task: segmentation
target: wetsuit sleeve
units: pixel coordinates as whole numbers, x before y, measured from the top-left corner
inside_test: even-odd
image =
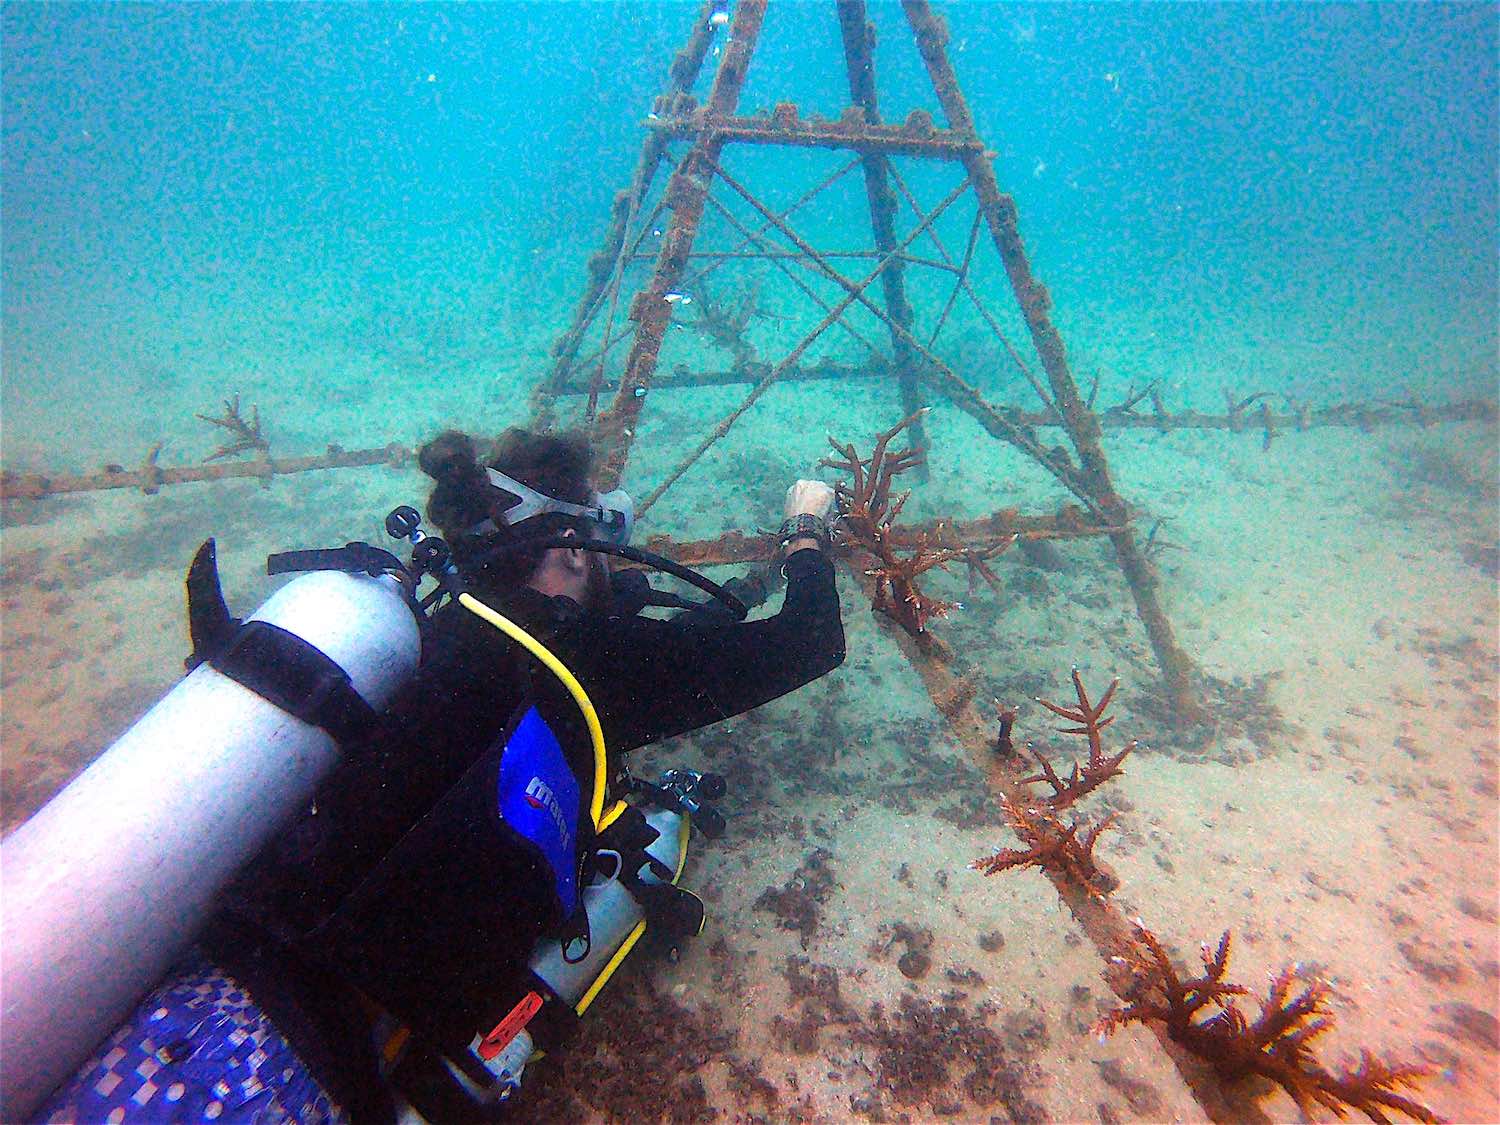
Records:
[[[775,616],[748,622],[662,621],[639,617],[594,618],[569,633],[570,666],[585,670],[585,681],[612,751],[625,751],[738,715],[790,692],[836,668],[844,659],[845,643],[833,565],[821,552],[810,548],[796,552],[786,563],[787,586],[782,608]]]

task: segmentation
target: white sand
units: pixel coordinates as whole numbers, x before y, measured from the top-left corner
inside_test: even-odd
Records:
[[[1027,595],[1028,569],[1019,557],[1000,560],[1008,590],[935,627],[1001,686],[1029,678],[1063,701],[1074,662],[1096,690],[1120,675],[1117,736],[1144,741],[1107,798],[1122,816],[1099,850],[1123,879],[1115,899],[1188,959],[1226,928],[1237,936],[1232,976],[1257,989],[1271,969],[1300,961],[1333,982],[1337,1024],[1322,1053],[1332,1063],[1365,1047],[1442,1067],[1421,1096],[1450,1120],[1500,1120],[1496,1049],[1454,1027],[1454,1003],[1496,1013],[1496,583],[1458,548],[1496,545],[1493,429],[1449,425],[1428,431],[1289,433],[1263,454],[1258,434],[1109,435],[1117,484],[1178,549],[1162,551],[1165,604],[1185,648],[1218,678],[1273,676],[1268,693],[1291,733],[1259,748],[1239,735],[1188,748],[1132,710],[1132,694],[1151,686],[1155,668],[1123,583],[1101,544],[1062,545],[1067,570],[1043,575],[1051,595]],[[956,1107],[959,1121],[1023,1115],[1028,1101],[1053,1120],[1194,1120],[1203,1113],[1150,1033],[1132,1027],[1101,1046],[1086,1029],[1111,1000],[1100,957],[1035,872],[981,878],[966,863],[1011,841],[992,802],[990,827],[960,827],[930,814],[963,798],[984,803],[983,784],[848,576],[842,581],[850,658],[836,675],[743,721],[641,755],[640,773],[666,763],[733,765],[729,840],[696,849],[688,880],[711,900],[710,928],[677,965],[651,969],[656,988],[736,1036],[735,1058],[756,1060],[777,1091],[775,1108],[734,1094],[722,1054],[701,1070],[709,1101],[737,1119],[756,1112],[837,1121],[878,1104],[921,1120]],[[246,610],[272,587],[257,571],[268,550],[375,538],[388,508],[426,495],[416,471],[375,468],[256,483],[180,487],[149,498],[122,493],[49,502],[5,531],[3,746],[8,816],[24,814],[77,770],[173,680],[185,650],[180,581],[193,545],[215,533],[231,604]],[[644,529],[691,537],[775,523],[778,491],[822,455],[829,430],[861,447],[896,416],[893,396],[805,385],[774,390],[667,498]],[[847,1022],[824,1027],[811,1054],[798,1054],[772,1018],[819,1020],[819,1005],[788,997],[788,956],[839,969],[841,999],[870,1026],[870,1003],[953,1003],[997,1032],[1017,1101],[979,1105],[965,1099],[961,1058],[939,1091],[892,1091],[878,1048]],[[1007,506],[1050,511],[1063,499],[1040,475],[944,404],[931,415],[933,481],[911,505],[913,517]],[[644,492],[739,395],[734,389],[652,394],[629,482]],[[784,884],[819,846],[833,878],[807,946],[756,898]],[[476,404],[441,399],[407,404],[383,437],[416,438],[447,422],[473,422]],[[931,969],[915,981],[899,972],[895,925],[930,934]],[[484,413],[487,427],[524,418],[524,395],[512,389]],[[1017,733],[1059,744],[1047,716],[1028,705]],[[1293,1117],[1293,1105],[1276,1092],[1263,1105],[1272,1118]],[[919,767],[906,798],[890,796],[916,753]],[[976,935],[1002,932],[1004,948],[983,952]],[[955,984],[948,971],[974,970],[983,983]],[[938,578],[934,590],[958,592],[961,581]],[[649,1034],[625,1025],[597,1036]]]

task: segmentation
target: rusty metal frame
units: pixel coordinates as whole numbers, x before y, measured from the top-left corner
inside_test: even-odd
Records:
[[[1020,449],[1064,485],[1111,533],[1110,538],[1155,654],[1175,712],[1186,721],[1199,716],[1191,661],[1179,646],[1157,595],[1158,578],[1133,535],[1128,507],[1115,490],[1100,441],[1100,424],[1076,386],[1060,336],[1050,319],[1050,296],[1034,276],[1018,231],[1015,201],[1002,192],[946,53],[946,30],[925,0],[905,0],[902,7],[948,126],[941,129],[925,111],[913,111],[900,126],[880,122],[873,72],[873,32],[862,0],[835,0],[852,103],[838,119],[803,121],[794,103],[779,103],[768,116],[737,116],[736,107],[769,0],[744,0],[738,11],[706,104],[697,107],[684,90],[652,116],[632,192],[623,205],[617,200],[609,237],[611,277],[619,278],[624,228],[644,193],[642,169],[659,165],[667,140],[688,139],[693,144],[670,179],[663,199],[673,213],[651,276],[631,305],[629,316],[636,327],[625,370],[610,406],[594,420],[594,437],[603,454],[601,487],[619,483],[671,317],[669,296],[683,279],[715,179],[726,184],[802,255],[797,261],[843,289],[846,296],[797,347],[756,381],[748,396],[644,500],[645,511],[783,374],[798,364],[807,347],[855,301],[885,324],[893,347],[889,368],[909,412],[920,403],[919,380],[975,418],[988,432]],[[843,149],[856,152],[864,172],[879,267],[860,284],[844,277],[778,215],[724,169],[720,154],[731,143]],[[1067,433],[1078,463],[1060,449],[1043,447],[1031,426],[992,406],[914,334],[904,272],[912,236],[897,246],[894,221],[898,203],[893,181],[919,218],[916,234],[927,232],[957,279],[942,319],[963,290]],[[956,265],[932,225],[889,162],[893,154],[957,162],[977,194],[978,214],[961,267]],[[1025,363],[966,280],[981,217],[998,252],[1045,374],[1046,385]],[[607,284],[597,255],[591,261],[588,305],[597,308]],[[561,361],[539,396],[538,422],[551,420],[541,401],[556,397],[566,367]],[[581,339],[587,323],[578,317],[555,351],[560,358]],[[748,240],[764,255],[776,252],[738,223],[742,248]],[[882,276],[883,309],[864,294],[875,276]],[[702,26],[697,26],[690,47],[702,47]],[[596,374],[589,407],[598,395]]]
[[[836,0],[852,104],[836,121],[803,121],[789,102],[760,118],[734,114],[769,0],[742,0],[707,103],[699,109],[690,96],[712,38],[705,2],[656,107],[630,186],[615,197],[603,249],[589,260],[587,281],[568,329],[553,348],[554,364],[533,395],[534,419],[548,425],[561,396],[588,395],[587,416],[593,418],[607,356],[621,341],[632,341],[624,377],[593,431],[605,454],[603,488],[615,484],[624,470],[648,387],[751,384],[749,395],[642,504],[643,512],[776,381],[862,377],[896,382],[907,408],[919,403],[922,389],[938,392],[1049,471],[1082,503],[1039,516],[1006,509],[972,522],[937,521],[887,529],[897,549],[954,542],[979,551],[1021,539],[1110,538],[1180,718],[1196,713],[1189,664],[1155,596],[1157,577],[1132,529],[1129,508],[1115,491],[1099,438],[1103,428],[1259,430],[1267,447],[1279,432],[1325,426],[1432,425],[1440,421],[1495,420],[1493,401],[1430,405],[1420,400],[1345,404],[1316,410],[1290,400],[1278,415],[1268,394],[1226,395],[1224,414],[1167,411],[1153,385],[1100,412],[1078,392],[1044,287],[1032,276],[1012,199],[1001,192],[946,53],[946,31],[925,0],[903,0],[902,6],[948,125],[942,129],[920,110],[899,126],[880,123],[864,0]],[[737,257],[769,259],[824,311],[823,320],[778,364],[745,365],[727,372],[655,372],[675,290],[697,259],[699,279]],[[323,455],[275,460],[264,445],[252,460],[185,467],[161,467],[156,444],[136,470],[113,464],[93,474],[0,473],[0,500],[25,502],[63,493],[128,487],[153,493],[170,484],[251,476],[267,485],[273,476],[334,468],[406,463],[413,451],[395,444],[350,452],[331,444]],[[931,632],[891,632],[950,728],[998,792],[1019,805],[1028,797],[1016,762],[993,754],[993,721],[975,705],[980,671]],[[931,350],[961,292],[967,296],[1041,399],[1040,412],[989,403]],[[789,207],[775,213],[721,167],[721,152],[730,142],[853,150],[855,158]],[[864,171],[875,251],[816,251],[791,228],[790,216],[857,163]],[[1047,384],[1025,362],[967,280],[981,229],[988,229],[1026,324]],[[874,349],[842,316],[856,302],[882,322],[891,337],[892,359],[877,359],[857,373],[837,363],[800,364],[808,346],[836,322]],[[1112,962],[1130,951],[1130,925],[1107,898],[1048,870],[1057,892],[1101,954]],[[718,565],[768,560],[776,551],[771,536],[730,532],[714,540],[684,543],[656,536],[647,545],[690,565]],[[889,160],[893,154],[951,161],[963,166],[964,179],[937,208],[925,212]],[[929,341],[917,340],[905,287],[908,264],[951,273],[954,284]],[[1217,1121],[1254,1119],[1254,1105],[1229,1105],[1204,1066],[1153,1025],[1153,1029],[1207,1115]],[[666,208],[673,213],[650,280],[629,305],[629,327],[613,334],[625,267],[637,261],[645,233]],[[937,218],[972,187],[979,202],[962,257],[956,262],[933,227]],[[729,252],[694,252],[699,225],[712,205],[742,237]],[[633,241],[629,238],[674,140],[692,142]],[[759,230],[751,230],[709,194],[715,179],[727,185],[762,217]],[[841,544],[840,554],[873,603],[876,559]],[[793,262],[842,288],[844,299],[829,306],[791,271]],[[1063,428],[1082,464],[1041,445],[1035,431],[1043,427]],[[581,361],[578,352],[601,310],[607,309],[603,343]],[[830,264],[839,258],[877,262],[863,279],[851,281]],[[918,220],[904,240],[896,236],[897,192]],[[908,249],[925,233],[942,260],[920,258]],[[1126,998],[1129,981],[1107,970],[1109,985]],[[773,249],[770,230],[792,243],[795,253]],[[884,309],[866,294],[880,277]]]
[[[1060,335],[1050,319],[1050,296],[1034,275],[1019,233],[1014,200],[1001,192],[946,54],[947,31],[925,0],[903,0],[902,6],[949,126],[942,131],[914,113],[902,127],[882,126],[875,101],[864,0],[836,0],[853,105],[835,122],[802,122],[792,104],[779,105],[768,118],[736,117],[732,109],[749,55],[724,60],[734,89],[726,92],[722,68],[709,104],[651,121],[650,137],[692,138],[694,146],[683,162],[694,178],[669,193],[675,219],[651,280],[631,310],[638,332],[614,405],[594,433],[606,446],[606,488],[617,484],[626,464],[643,398],[653,381],[661,339],[671,315],[664,297],[683,272],[714,180],[724,182],[800,253],[789,259],[752,236],[756,249],[786,271],[788,260],[814,270],[846,293],[825,315],[819,325],[773,368],[744,373],[752,391],[644,501],[643,512],[778,379],[792,375],[809,344],[856,302],[887,325],[893,356],[884,371],[900,388],[908,417],[880,441],[915,422],[919,379],[974,417],[987,431],[1026,452],[1080,499],[1087,510],[1065,509],[1071,532],[1109,537],[1152,645],[1173,710],[1181,721],[1199,716],[1191,661],[1179,647],[1157,596],[1157,575],[1135,537],[1129,509],[1114,487],[1100,439],[1103,425],[1164,424],[1166,413],[1151,387],[1099,416],[1079,392]],[[859,283],[845,277],[722,167],[721,151],[730,142],[853,149],[861,157],[879,266]],[[948,300],[927,346],[915,338],[904,283],[910,241],[928,231],[946,264],[954,262],[931,225],[956,194],[926,216],[889,164],[893,153],[954,160],[966,171],[958,192],[974,187],[979,208]],[[890,630],[951,730],[1011,807],[1022,808],[1031,798],[1016,762],[994,753],[994,723],[974,705],[980,671],[920,625],[915,631]],[[930,351],[960,293],[964,291],[1029,380],[1045,408],[1038,417],[995,407]],[[1136,941],[1130,924],[1106,896],[1050,868],[1044,872],[1107,964],[1106,980],[1120,998],[1133,999],[1131,975],[1121,970]],[[998,252],[1047,384],[1023,362],[967,281],[982,222]],[[1230,1101],[1208,1068],[1155,1023],[1148,1024],[1204,1112],[1213,1121],[1264,1119],[1251,1100]],[[657,549],[697,565],[762,560],[773,550],[769,538],[732,533],[709,543],[652,542]],[[1017,513],[997,513],[984,528],[937,525],[910,531],[931,536],[951,531],[976,547],[1012,541],[1020,532]],[[873,604],[879,604],[880,559],[856,546],[846,560]],[[895,235],[893,179],[919,219],[917,230],[898,246]],[[1064,429],[1080,463],[1039,444],[1034,428],[1047,423]],[[752,41],[765,14],[766,0],[744,0],[731,44],[741,46],[740,20],[753,3],[748,30]],[[1244,430],[1252,399],[1226,401],[1227,428]],[[1267,446],[1275,433],[1272,412],[1263,397],[1259,405]],[[881,275],[886,308],[878,309],[865,294]],[[1146,420],[1133,409],[1149,393],[1156,417]],[[1035,527],[1039,537],[1063,529]],[[850,446],[855,474],[861,463]]]
[[[1102,429],[1149,429],[1161,433],[1183,430],[1213,430],[1261,434],[1263,449],[1283,433],[1333,427],[1365,431],[1400,426],[1430,427],[1438,424],[1476,421],[1493,424],[1497,419],[1496,405],[1487,399],[1430,404],[1417,399],[1342,403],[1320,408],[1293,401],[1285,412],[1274,412],[1260,394],[1238,399],[1224,415],[1195,411],[1167,412],[1154,395],[1152,414],[1135,411],[1135,397],[1108,408],[1098,416]],[[157,461],[162,445],[153,445],[139,466],[111,465],[94,472],[0,472],[0,502],[33,501],[70,494],[127,489],[152,494],[170,486],[237,479],[254,479],[268,485],[272,478],[309,472],[379,466],[399,467],[415,459],[415,451],[397,441],[386,445],[350,450],[331,443],[324,454],[282,458],[267,456],[208,464],[162,466]],[[777,378],[782,382],[836,379],[841,381],[889,379],[883,360],[858,369],[827,362],[810,366],[792,365]],[[675,367],[666,378],[657,380],[657,388],[681,388],[746,384],[756,382],[764,372],[742,370],[694,371]],[[1056,413],[1001,406],[996,410],[1031,428],[1060,427],[1062,419]],[[558,396],[588,395],[588,384],[564,383],[557,391]],[[1241,404],[1260,399],[1255,411]]]

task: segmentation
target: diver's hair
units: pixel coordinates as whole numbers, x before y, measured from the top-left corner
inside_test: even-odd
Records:
[[[555,513],[533,518],[514,529],[496,517],[497,531],[487,535],[473,535],[470,529],[511,506],[502,502],[507,495],[490,484],[484,470],[487,465],[546,495],[577,504],[590,502],[593,453],[585,436],[576,433],[550,434],[512,428],[500,435],[483,455],[473,437],[455,430],[444,431],[418,451],[418,466],[437,483],[427,503],[428,515],[452,548],[455,561],[465,576],[502,589],[520,585],[532,576],[542,560],[542,550],[523,548],[506,552],[475,574],[473,564],[480,555],[518,540],[578,527],[578,520]]]

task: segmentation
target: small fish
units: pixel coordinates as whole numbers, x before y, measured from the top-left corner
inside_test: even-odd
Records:
[[[681,303],[685,305],[693,303],[691,296],[676,292],[670,292],[664,295],[664,300],[672,304]]]

